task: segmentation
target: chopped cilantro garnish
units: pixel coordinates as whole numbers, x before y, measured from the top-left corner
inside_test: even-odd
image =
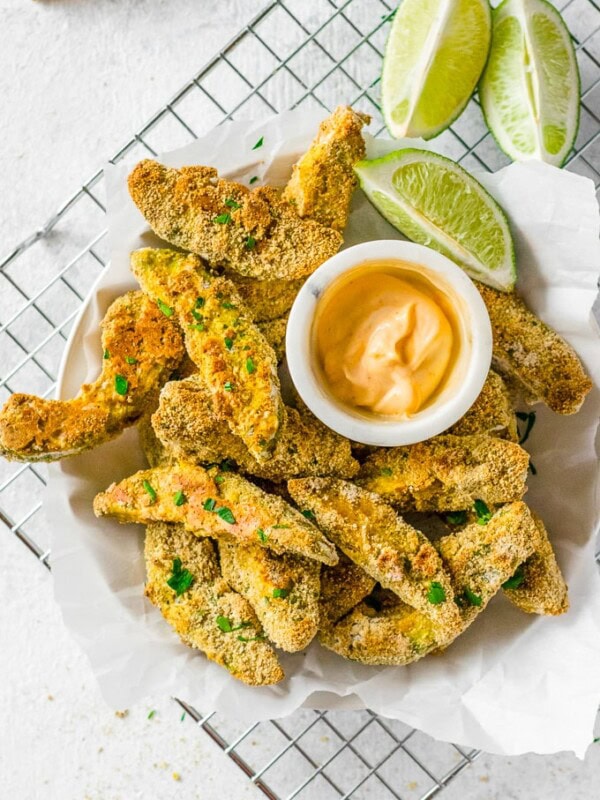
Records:
[[[216,506],[216,500],[211,498],[209,498],[204,502],[203,507],[203,509],[210,512],[214,511],[214,510]]]
[[[115,389],[118,395],[124,396],[127,394],[129,386],[129,381],[123,376],[118,373],[115,377]]]
[[[502,585],[502,589],[516,589],[521,586],[525,579],[525,574],[522,566],[519,566],[513,575],[506,581]]]
[[[175,591],[178,596],[184,593],[188,589],[190,588],[194,581],[194,576],[186,569],[182,569],[182,563],[180,558],[173,559],[172,574],[167,580],[167,584]]]
[[[203,322],[204,318],[203,314],[202,314],[194,308],[191,311],[191,313],[194,318],[197,322]]]
[[[445,520],[448,524],[453,525],[461,525],[466,523],[467,519],[467,511],[456,511],[445,514]]]
[[[105,349],[103,353],[103,359],[106,360],[110,359],[110,354],[108,349]]]
[[[486,525],[492,518],[493,514],[490,510],[487,505],[484,501],[480,499],[476,499],[473,507],[477,517],[478,524],[482,525]]]
[[[222,308],[227,309],[235,309],[236,307],[235,305],[230,302],[226,301],[222,303],[221,304]]]
[[[388,467],[385,467],[380,470],[381,475],[384,476],[391,476],[393,473],[392,469]]]
[[[183,722],[186,716],[186,712],[184,711],[181,716],[180,718],[180,722]]]
[[[244,245],[247,250],[251,250],[255,248],[256,244],[256,239],[252,236],[248,236],[245,241]]]
[[[151,719],[155,716],[156,712],[155,710],[151,710],[148,715],[147,718],[147,719]]]
[[[183,505],[187,503],[187,499],[183,491],[179,490],[174,494],[173,499],[175,506],[179,506]]]
[[[271,526],[274,529],[289,529],[291,526],[287,524],[279,524]]]
[[[262,635],[258,635],[254,637],[245,637],[241,635],[237,635],[237,640],[246,643],[254,641],[261,641],[265,639],[266,638],[264,634]]]
[[[155,490],[147,480],[143,480],[142,484],[144,489],[150,498],[152,503],[156,503],[157,496]]]
[[[464,590],[464,596],[469,603],[473,606],[480,607],[482,604],[482,598],[467,587]]]
[[[259,179],[259,177],[255,175],[251,179],[250,177],[249,184],[251,185],[258,181]]]
[[[257,534],[258,539],[263,543],[267,542],[268,536],[264,531],[262,528],[258,528],[256,532]]]
[[[526,423],[524,431],[520,435],[519,444],[523,444],[527,440],[532,429],[536,421],[536,414],[535,410],[530,412],[515,412],[518,419]]]
[[[218,224],[229,224],[231,221],[231,216],[228,212],[217,215],[212,221]]]
[[[224,480],[224,476],[220,474],[217,474],[214,479],[217,484],[219,484],[223,482]]]
[[[232,512],[229,508],[225,507],[218,508],[216,513],[221,519],[229,524],[236,524],[236,520]]]
[[[232,381],[226,381],[224,385],[224,390],[230,392],[232,392],[234,388],[232,383],[230,382]]]
[[[252,623],[248,621],[241,622],[238,626],[233,626],[232,621],[227,617],[220,615],[216,617],[216,623],[222,632],[228,633],[239,630],[245,628],[250,627]]]
[[[440,604],[444,602],[446,598],[446,593],[444,589],[441,584],[437,581],[432,581],[430,584],[429,589],[427,593],[427,598],[430,603],[434,605]]]
[[[232,198],[228,198],[224,201],[226,206],[235,210],[240,209],[242,206]]]
[[[138,359],[134,357],[130,356],[127,356],[125,360],[126,360],[127,364],[132,365],[138,363]]]
[[[311,510],[307,509],[303,510],[302,511],[303,516],[312,521],[316,519],[315,515]]]
[[[252,358],[248,357],[246,360],[246,369],[249,375],[256,371],[256,367]]]
[[[189,325],[189,328],[200,332],[204,330],[205,328],[204,324],[202,323],[194,323]]]
[[[263,146],[264,142],[264,138],[265,137],[261,136],[251,149],[254,150],[255,150]]]
[[[195,307],[196,309],[201,308],[203,307],[205,303],[205,299],[202,297],[198,297],[196,300]]]
[[[158,299],[157,302],[158,307],[163,314],[168,317],[172,316],[174,312],[174,309],[170,307],[165,303],[162,300]]]
[[[274,598],[279,598],[283,599],[287,598],[290,593],[290,589],[276,587],[273,589],[272,596]]]
[[[225,337],[224,340],[225,345],[227,349],[227,350],[231,351],[233,344],[233,339],[229,337]]]

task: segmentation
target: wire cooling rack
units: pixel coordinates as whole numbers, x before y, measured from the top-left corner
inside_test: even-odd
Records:
[[[257,119],[295,106],[331,108],[346,102],[373,116],[372,133],[382,132],[378,86],[383,48],[394,6],[386,0],[323,0],[318,4],[297,0],[273,0],[125,144],[110,161],[135,160],[183,145],[213,127],[232,119]],[[249,728],[213,714],[204,715],[180,699],[176,701],[270,799],[320,800],[358,798],[425,800],[434,796],[479,754],[475,751],[436,741],[401,723],[380,717],[369,711],[333,712],[301,710],[285,720],[260,723]],[[20,244],[0,263],[0,404],[15,390],[52,396],[63,348],[82,301],[107,262],[103,175],[100,171],[82,185],[44,226]],[[600,182],[600,3],[593,0],[569,0],[554,3],[563,13],[575,40],[582,79],[582,112],[579,136],[566,168]],[[46,472],[43,465],[16,465],[0,461],[0,520],[46,568],[50,568],[49,539],[41,504]],[[477,100],[473,100],[458,121],[435,141],[437,149],[471,169],[497,170],[508,162],[486,129]]]

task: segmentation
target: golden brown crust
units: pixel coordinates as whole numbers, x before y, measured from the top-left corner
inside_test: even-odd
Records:
[[[269,639],[278,647],[288,652],[296,652],[306,648],[316,634],[319,619],[320,567],[318,562],[287,553],[277,555],[258,545],[242,545],[222,540],[218,543],[223,576],[234,589],[247,599],[254,609]]]
[[[320,619],[319,627],[321,630],[330,627],[357,605],[374,589],[376,581],[360,567],[340,552],[338,564],[331,566],[323,566],[321,570]]]
[[[523,389],[524,398],[529,402],[543,402],[558,414],[571,414],[577,412],[592,387],[592,383],[574,349],[555,331],[534,315],[516,293],[500,292],[482,284],[476,283],[490,316],[493,334],[493,356],[496,369],[518,383]]]
[[[66,401],[46,400],[32,395],[16,394],[9,398],[0,414],[0,452],[5,458],[19,460],[55,460],[87,450],[115,437],[126,427],[135,423],[151,404],[157,392],[181,360],[184,352],[182,338],[177,326],[161,314],[155,304],[140,292],[130,292],[112,302],[102,323],[102,373],[93,384],[84,384],[76,398]]]
[[[351,483],[331,478],[307,478],[288,481],[288,488],[297,505],[313,512],[319,526],[344,553],[384,587],[396,593],[403,600],[433,620],[441,639],[453,637],[460,622],[458,610],[455,604],[451,582],[434,547],[424,535],[404,522],[379,496]]]
[[[232,472],[221,472],[216,468],[208,471],[198,466],[181,463],[138,472],[97,495],[94,500],[94,511],[97,517],[110,516],[123,523],[161,521],[181,524],[199,536],[227,537],[242,543],[252,543],[267,547],[277,553],[290,552],[330,564],[337,563],[337,555],[334,547],[312,523],[278,496],[270,495]],[[182,502],[178,505],[174,499],[180,493],[184,494]]]
[[[155,431],[163,443],[183,460],[205,463],[219,462],[225,459],[232,459],[242,472],[277,482],[293,477],[313,475],[330,475],[338,477],[353,477],[358,471],[359,465],[352,456],[349,442],[325,426],[306,409],[286,408],[285,418],[271,459],[261,464],[253,458],[240,438],[235,436],[215,414],[210,396],[198,375],[187,380],[168,383],[161,393],[159,408],[152,418]]]
[[[147,571],[146,595],[159,609],[166,620],[179,635],[184,643],[205,653],[209,659],[227,668],[234,677],[250,685],[272,685],[283,679],[284,674],[273,648],[265,639],[259,622],[250,604],[230,588],[221,576],[213,543],[209,539],[200,540],[180,526],[157,522],[147,526],[145,552]],[[179,595],[168,584],[176,558],[180,560],[182,570],[188,570],[194,578],[191,586]],[[228,621],[231,631],[223,630],[227,623],[218,624],[217,618]]]
[[[300,217],[311,219],[342,232],[347,222],[350,203],[357,181],[353,168],[356,163],[365,157],[365,145],[361,132],[363,126],[370,123],[370,116],[355,111],[347,106],[338,106],[332,114],[321,123],[316,137],[308,150],[294,166],[292,175],[283,193],[283,198],[293,204]]]
[[[266,340],[273,349],[278,363],[280,363],[285,359],[286,334],[288,319],[288,313],[283,316],[270,321],[257,324],[258,329],[260,330]]]
[[[226,278],[215,278],[208,273],[196,255],[147,248],[131,253],[131,268],[147,294],[174,312],[184,332],[186,348],[211,395],[213,406],[236,434],[242,438],[255,458],[259,460],[267,460],[274,446],[284,412],[281,398],[276,357],[271,347],[251,320],[232,283]]]
[[[262,323],[272,321],[284,316],[289,312],[298,293],[304,282],[304,278],[291,281],[279,279],[260,281],[253,279],[232,275],[231,279],[237,288],[238,293],[252,317],[255,323]]]
[[[171,244],[202,256],[212,266],[221,266],[240,275],[265,280],[279,279],[292,280],[308,275],[339,249],[342,239],[338,232],[314,221],[300,219],[291,204],[283,200],[276,189],[266,186],[251,190],[240,184],[218,178],[216,168],[195,166],[172,169],[151,160],[144,160],[137,164],[128,179],[129,192],[136,205],[156,234]]]
[[[478,498],[489,506],[519,499],[525,494],[529,455],[515,443],[482,435],[474,436],[462,436],[442,435],[418,444],[379,451],[366,459],[357,478],[357,484],[377,493],[401,511],[451,511],[469,509]]]
[[[504,588],[505,595],[512,603],[526,613],[545,615],[559,615],[567,612],[569,607],[568,588],[563,577],[545,527],[542,521],[536,514],[532,514],[536,529],[536,535],[533,539],[535,551],[521,566],[519,572],[519,580],[523,581],[515,588]]]
[[[517,424],[511,396],[501,376],[491,369],[480,394],[467,413],[446,432],[458,436],[481,434],[507,439],[514,442],[518,442]]]

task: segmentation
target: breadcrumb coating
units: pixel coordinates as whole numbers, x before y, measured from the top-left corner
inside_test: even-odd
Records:
[[[180,463],[140,471],[118,483],[114,483],[94,498],[94,511],[97,517],[110,516],[123,523],[147,523],[157,521],[179,523],[199,536],[227,537],[242,543],[255,543],[279,553],[287,551],[329,564],[337,563],[337,555],[334,547],[312,523],[278,496],[268,494],[233,472],[222,472],[215,468],[208,470],[189,464]],[[178,504],[174,498],[182,494],[182,502]]]
[[[528,453],[515,443],[483,435],[469,436],[442,435],[414,445],[380,450],[366,459],[356,480],[359,485],[378,494],[401,511],[453,511],[469,509],[477,499],[482,500],[489,506],[519,499],[525,494],[529,460]]]
[[[320,619],[319,627],[321,630],[330,627],[357,605],[375,588],[376,581],[360,567],[340,552],[338,564],[331,566],[323,566],[321,570]]]
[[[362,127],[369,124],[371,119],[368,115],[357,112],[347,106],[338,106],[332,114],[321,123],[316,137],[308,150],[294,166],[292,175],[283,193],[283,198],[293,204],[300,217],[309,218],[342,232],[347,222],[352,195],[358,183],[353,168],[358,161],[365,158],[365,145],[361,131]]]
[[[348,482],[330,478],[307,478],[290,480],[287,488],[298,506],[313,512],[319,526],[334,543],[356,564],[382,585],[397,594],[399,598],[433,620],[441,641],[454,636],[460,619],[450,580],[435,549],[425,536],[409,525],[377,495]]]
[[[69,400],[48,400],[33,395],[15,394],[9,398],[0,412],[0,454],[10,460],[37,461],[52,461],[82,452],[115,437],[138,420],[152,402],[158,391],[182,359],[184,352],[182,337],[176,324],[161,314],[157,306],[140,292],[129,292],[112,302],[101,325],[102,370],[96,382],[82,386],[76,398]]]
[[[275,353],[277,361],[279,364],[285,359],[286,335],[288,319],[288,313],[283,316],[267,322],[257,324],[258,328],[263,335],[265,339],[273,349]]]
[[[493,335],[493,360],[497,370],[519,385],[526,401],[531,403],[542,402],[558,414],[572,414],[577,412],[592,387],[592,383],[575,351],[560,335],[531,312],[520,297],[515,293],[500,292],[482,284],[476,283],[490,316]]]
[[[186,348],[210,392],[213,404],[234,432],[242,438],[257,461],[268,459],[275,444],[283,414],[276,358],[273,350],[250,318],[233,285],[228,279],[211,277],[197,256],[168,250],[148,248],[131,253],[131,266],[143,289],[166,311],[176,316],[184,333]]]
[[[146,526],[145,555],[147,571],[146,595],[178,634],[184,643],[203,652],[211,660],[228,669],[232,676],[250,685],[256,686],[276,684],[283,679],[284,674],[272,646],[266,641],[260,624],[250,604],[230,587],[221,576],[213,543],[208,539],[199,539],[180,526],[157,522]],[[193,579],[190,587],[178,595],[168,582],[174,572],[174,563],[178,558],[182,570],[188,570]]]
[[[278,555],[258,545],[241,545],[223,540],[218,543],[223,578],[251,604],[269,639],[279,648],[289,652],[297,652],[307,647],[316,634],[319,620],[320,564],[316,561],[287,553]]]
[[[285,417],[271,460],[261,463],[253,458],[240,438],[235,436],[216,414],[209,394],[198,375],[186,380],[168,383],[161,392],[159,408],[153,417],[154,428],[160,440],[183,460],[210,463],[231,459],[242,472],[277,482],[293,477],[313,475],[330,475],[338,477],[353,477],[359,470],[358,462],[352,457],[350,443],[343,437],[330,430],[305,408],[298,410],[286,406]]]
[[[128,179],[129,192],[136,205],[154,232],[169,243],[203,257],[213,267],[220,266],[239,275],[265,280],[281,279],[292,280],[308,275],[338,250],[342,242],[341,234],[331,228],[309,219],[301,219],[291,204],[283,199],[277,189],[267,186],[251,190],[241,184],[219,178],[216,168],[204,166],[189,166],[179,169],[169,168],[152,160],[144,160],[137,164]]]
[[[526,613],[545,615],[559,615],[567,612],[569,607],[568,588],[563,577],[545,527],[541,519],[536,514],[532,513],[536,530],[536,534],[533,540],[535,551],[521,566],[519,579],[523,581],[515,588],[504,588],[505,595],[512,603]]]
[[[507,439],[514,442],[518,442],[517,424],[511,396],[507,387],[500,375],[491,369],[480,394],[466,414],[446,432],[458,436],[481,434]]]
[[[284,316],[289,312],[298,293],[304,282],[304,278],[289,281],[278,279],[260,281],[233,275],[231,279],[234,283],[241,298],[253,319],[255,323],[269,322]]]

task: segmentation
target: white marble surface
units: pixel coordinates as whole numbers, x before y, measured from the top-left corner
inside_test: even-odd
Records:
[[[159,107],[262,5],[261,0],[28,0],[0,0],[0,239],[3,251],[33,230]],[[197,730],[169,698],[153,698],[119,718],[103,704],[85,659],[68,637],[52,599],[50,576],[4,528],[0,533],[0,797],[18,797],[28,800],[131,800],[135,798],[255,798],[262,796],[203,733]],[[513,758],[483,756],[440,794],[446,800],[518,800],[595,798],[600,795],[600,744],[595,744],[582,764],[567,754]],[[418,797],[420,788],[397,777],[398,790],[405,798]],[[328,0],[304,0],[316,6]]]

